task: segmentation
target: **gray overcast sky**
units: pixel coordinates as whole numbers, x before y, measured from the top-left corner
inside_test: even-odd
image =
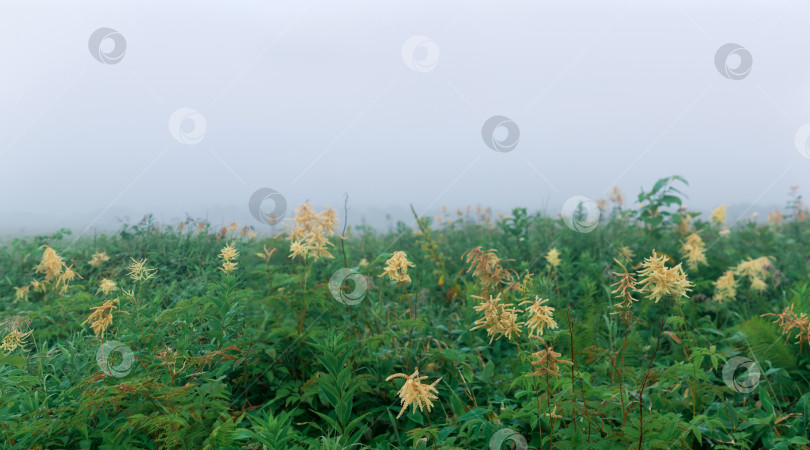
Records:
[[[706,210],[722,203],[784,204],[789,184],[810,188],[810,159],[801,155],[794,142],[798,130],[810,121],[810,2],[802,1],[409,1],[348,0],[222,2],[216,1],[4,1],[0,11],[0,228],[15,231],[68,225],[76,230],[110,227],[117,216],[153,212],[166,221],[208,214],[212,221],[250,220],[247,199],[260,187],[281,191],[291,208],[307,199],[316,205],[341,206],[346,191],[356,217],[371,208],[401,212],[411,202],[420,210],[473,203],[504,210],[516,205],[555,212],[573,194],[600,199],[616,183],[628,199],[660,177],[679,173],[691,181],[689,207]],[[512,152],[494,152],[482,140],[482,124],[494,115],[508,116],[519,128],[519,142]],[[737,43],[754,58],[750,72],[740,80],[725,78],[715,66],[715,53],[726,43]],[[177,141],[170,130],[170,116],[181,107],[197,110],[205,125],[184,120],[174,134],[200,140],[194,146]],[[88,40],[101,27],[113,29],[123,41],[103,40],[95,59]],[[104,54],[114,58],[124,41],[125,53],[115,64],[103,63]],[[727,59],[732,72],[743,61],[737,52]]]

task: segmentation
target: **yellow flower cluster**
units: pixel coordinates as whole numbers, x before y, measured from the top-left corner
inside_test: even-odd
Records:
[[[761,292],[767,289],[767,285],[764,280],[771,265],[770,259],[767,256],[754,259],[750,258],[738,264],[735,269],[735,272],[742,277],[746,277],[750,282],[751,288],[757,292]]]
[[[623,203],[623,196],[621,190],[618,186],[614,186],[609,196],[609,199],[613,202],[620,208],[622,207]]]
[[[561,262],[560,253],[556,248],[551,248],[545,256],[546,260],[552,269],[557,269]]]
[[[714,300],[721,303],[736,299],[736,295],[737,283],[734,277],[734,270],[728,270],[719,278],[714,283],[715,291]]]
[[[712,211],[711,216],[711,220],[717,224],[722,225],[725,223],[727,214],[727,205],[721,205]]]
[[[141,282],[146,281],[154,277],[158,269],[148,268],[146,264],[147,259],[137,260],[131,258],[132,262],[127,268],[129,277],[134,281],[138,281]]]
[[[238,258],[239,254],[238,250],[233,246],[233,243],[231,243],[222,248],[219,257],[222,261],[222,267],[219,269],[227,275],[229,275],[236,270],[238,264],[235,260]]]
[[[517,321],[517,314],[523,312],[503,303],[500,294],[494,299],[491,295],[489,300],[485,300],[481,297],[475,296],[472,297],[482,300],[482,303],[474,308],[478,312],[483,313],[483,317],[474,322],[475,326],[469,330],[472,331],[482,328],[486,329],[491,343],[501,337],[505,337],[510,341],[521,334],[520,326],[524,323]]]
[[[427,379],[427,376],[419,376],[418,368],[409,376],[403,373],[397,373],[386,378],[386,381],[396,378],[405,378],[406,380],[402,388],[398,391],[398,395],[403,406],[397,417],[397,419],[405,412],[408,406],[412,406],[412,412],[416,412],[417,405],[422,412],[426,409],[429,414],[433,406],[432,400],[439,399],[435,394],[439,391],[435,387],[442,378],[439,378],[431,384],[422,384],[421,381]]]
[[[0,343],[0,348],[4,353],[8,353],[12,352],[25,344],[25,338],[34,331],[28,331],[27,333],[23,333],[15,328],[10,331],[3,339]]]
[[[98,268],[102,266],[106,262],[110,259],[106,252],[98,252],[93,254],[90,261],[89,260],[89,265],[94,266],[92,267]]]
[[[334,245],[327,240],[331,236],[337,234],[338,219],[336,211],[330,207],[317,214],[307,202],[295,209],[295,217],[291,220],[296,223],[289,227],[290,257],[311,258],[314,262],[322,257],[333,258],[326,245]]]
[[[401,251],[396,251],[386,262],[383,273],[378,276],[381,277],[387,276],[391,280],[399,284],[410,283],[411,279],[407,273],[408,267],[416,267],[412,262],[408,261],[406,253]]]
[[[621,246],[617,253],[617,259],[624,262],[628,263],[632,261],[635,257],[634,253],[629,247],[625,246]]]
[[[519,304],[522,305],[527,304],[531,305],[526,310],[529,316],[525,324],[530,331],[528,336],[541,336],[544,332],[544,328],[553,329],[559,328],[553,317],[554,308],[549,306],[543,305],[550,299],[542,299],[537,295],[534,301],[526,301]]]
[[[738,286],[738,282],[735,278],[735,275],[749,279],[751,289],[758,292],[762,292],[768,288],[765,280],[768,270],[773,266],[768,256],[754,259],[750,258],[741,262],[727,271],[719,278],[714,283],[715,291],[714,300],[722,303],[731,300],[735,300]]]
[[[687,237],[686,241],[682,244],[681,253],[684,257],[686,259],[688,270],[692,271],[697,269],[700,264],[708,265],[705,254],[706,250],[704,242],[697,233],[693,233]]]
[[[58,290],[60,294],[65,294],[72,281],[77,278],[82,278],[69,266],[64,262],[62,257],[57,254],[53,249],[46,245],[44,245],[45,250],[41,261],[35,269],[36,273],[44,275],[44,279],[40,281],[35,279],[29,285],[15,289],[15,294],[16,300],[20,300],[27,299],[31,289],[37,292],[46,292],[49,284],[54,290]]]
[[[98,291],[103,293],[108,296],[113,292],[118,289],[116,284],[114,281],[107,279],[103,279],[100,284]]]
[[[669,295],[676,300],[682,297],[688,297],[687,292],[691,290],[691,284],[687,279],[682,269],[681,264],[671,268],[666,267],[666,261],[668,257],[664,255],[658,256],[654,249],[651,257],[646,258],[642,264],[642,269],[638,274],[641,278],[640,283],[641,287],[640,291],[646,293],[648,297],[657,303],[663,296]]]
[[[83,325],[89,322],[94,332],[97,337],[106,331],[106,329],[113,323],[113,315],[115,312],[129,314],[124,311],[115,311],[118,307],[119,302],[117,298],[112,300],[105,300],[101,306],[91,308],[93,311],[89,317],[81,324]]]

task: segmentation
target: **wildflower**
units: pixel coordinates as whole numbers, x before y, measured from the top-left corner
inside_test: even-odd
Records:
[[[724,227],[719,233],[720,236],[723,237],[727,237],[729,236],[731,231],[730,230],[728,227]]]
[[[552,411],[548,412],[550,413],[545,413],[546,416],[555,419],[559,419],[563,417],[557,413],[557,408],[556,403],[553,407]]]
[[[157,271],[157,269],[148,268],[146,265],[147,258],[139,261],[131,257],[132,263],[128,267],[128,274],[132,280],[141,282],[146,281],[154,277]]]
[[[681,252],[687,262],[688,270],[696,270],[700,264],[708,264],[705,255],[705,245],[703,241],[697,233],[692,233],[682,245]]]
[[[288,226],[289,240],[294,244],[298,241],[298,245],[291,245],[291,257],[299,256],[312,258],[316,260],[322,257],[333,258],[326,245],[334,245],[328,240],[329,236],[335,235],[338,224],[337,212],[331,207],[317,214],[307,202],[295,209],[295,217],[291,219],[296,224]]]
[[[296,240],[291,243],[290,248],[290,258],[295,258],[293,257],[299,256],[305,258],[309,249],[310,248],[299,240]]]
[[[793,329],[797,330],[797,339],[796,343],[800,344],[805,343],[810,344],[810,319],[809,321],[805,312],[798,315],[794,312],[794,303],[788,307],[784,308],[783,312],[779,314],[764,314],[761,316],[777,316],[777,319],[773,322],[778,324],[780,330],[786,337],[786,342],[790,335]]]
[[[562,356],[560,353],[553,351],[553,346],[548,346],[548,347],[532,354],[532,356],[536,359],[530,363],[535,367],[534,371],[527,376],[543,376],[547,375],[560,376],[558,369],[560,363],[565,364],[572,365],[574,364],[570,361],[558,359]],[[538,337],[535,338],[538,339],[545,345],[547,345],[545,341]]]
[[[44,283],[37,280],[33,280],[30,284],[30,287],[36,292],[44,292],[46,287]]]
[[[596,201],[597,205],[597,206],[600,210],[605,211],[607,208],[607,199],[600,199]]]
[[[622,260],[623,261],[628,262],[632,261],[635,257],[634,253],[629,247],[625,246],[621,246],[618,251],[618,259]]]
[[[779,209],[777,209],[770,213],[768,215],[768,223],[771,224],[779,224],[783,223],[784,220],[783,215]]]
[[[181,234],[184,230],[186,225],[186,222],[185,221],[181,221],[178,225],[178,230]]]
[[[560,256],[560,252],[555,248],[551,248],[545,256],[546,260],[553,269],[557,269],[561,262]]]
[[[719,278],[714,282],[715,292],[714,300],[721,303],[730,300],[736,299],[736,293],[737,283],[734,277],[734,270],[728,270]]]
[[[408,267],[415,267],[414,264],[407,260],[407,256],[405,252],[397,251],[393,253],[391,258],[387,260],[383,273],[379,275],[379,277],[388,276],[393,281],[399,284],[411,282],[411,278],[407,273]]]
[[[0,349],[4,352],[8,353],[12,352],[25,344],[25,338],[33,332],[33,330],[23,333],[15,328],[10,333],[6,335],[0,343]]]
[[[687,234],[691,232],[690,224],[692,219],[692,216],[688,214],[680,214],[680,220],[676,229],[677,233],[682,236]],[[685,208],[684,211],[685,213]]]
[[[223,261],[221,269],[226,275],[230,275],[237,267],[237,263],[235,261],[239,255],[238,251],[234,246],[233,248],[233,243],[231,243],[222,248],[219,257]]]
[[[521,332],[520,327],[523,323],[517,321],[517,313],[523,312],[502,303],[501,298],[499,293],[494,299],[491,295],[489,300],[485,300],[480,297],[474,296],[472,297],[482,299],[482,303],[474,308],[478,312],[483,313],[483,317],[474,322],[475,326],[469,330],[472,331],[482,328],[486,328],[488,337],[490,335],[490,343],[504,336],[510,341],[515,337],[519,336]]]
[[[46,245],[45,246],[45,250],[41,261],[36,268],[36,273],[44,274],[46,282],[52,280],[61,274],[64,266],[65,266],[63,260],[53,249]]]
[[[680,264],[668,269],[665,264],[666,259],[666,255],[658,256],[653,249],[652,256],[645,259],[642,265],[643,270],[639,272],[641,288],[640,291],[648,293],[648,297],[657,303],[664,295],[670,295],[676,300],[683,296],[688,298],[687,291],[691,290],[691,284],[687,279]]]
[[[106,252],[97,252],[92,255],[91,259],[88,263],[93,267],[98,268],[102,266],[106,262],[110,259]]]
[[[739,276],[748,278],[751,284],[751,288],[759,292],[761,292],[767,289],[767,285],[764,280],[771,266],[770,260],[767,256],[754,259],[750,258],[738,264],[734,270]]]
[[[105,300],[101,306],[91,308],[93,311],[87,319],[81,324],[83,325],[89,322],[94,332],[97,337],[105,332],[108,327],[113,323],[113,313],[123,313],[128,314],[124,311],[113,311],[118,308],[119,302],[117,298],[112,300]]]
[[[206,231],[207,225],[207,223],[203,222],[199,222],[197,226],[197,231],[200,235],[201,234]]]
[[[386,381],[396,378],[407,378],[404,384],[398,392],[400,402],[403,406],[397,417],[397,420],[409,406],[412,406],[412,412],[415,412],[417,405],[422,412],[426,409],[429,414],[433,406],[432,400],[439,399],[435,394],[439,391],[435,387],[442,378],[439,378],[431,384],[422,384],[421,381],[427,379],[427,376],[419,376],[418,368],[409,376],[403,373],[397,373],[386,378]]]
[[[466,252],[462,256],[469,265],[467,273],[472,272],[473,276],[477,278],[485,290],[489,291],[501,284],[516,286],[510,282],[515,278],[516,274],[514,270],[504,268],[494,249],[483,251],[481,245]]]
[[[257,235],[258,234],[254,231],[252,230],[248,232],[248,238],[250,239],[254,239]]]
[[[623,196],[621,191],[619,187],[618,186],[614,186],[609,196],[609,199],[613,202],[614,202],[620,209],[623,204]]]
[[[238,229],[238,224],[237,222],[233,222],[229,225],[228,230],[230,231],[234,231]]]
[[[541,299],[538,295],[534,301],[527,301],[520,303],[521,307],[524,304],[530,304],[527,310],[529,317],[526,322],[526,326],[530,331],[530,336],[543,334],[545,327],[552,329],[559,328],[556,322],[553,318],[553,314],[554,308],[549,306],[545,306],[544,303],[548,302],[548,299]]]
[[[764,292],[767,288],[767,284],[762,279],[758,278],[754,278],[751,282],[751,288],[756,291],[759,292]]]
[[[711,216],[711,220],[719,225],[725,224],[727,213],[727,205],[721,205],[712,211]]]
[[[45,250],[41,261],[35,269],[36,273],[44,274],[45,278],[42,282],[35,281],[31,283],[35,291],[45,292],[47,283],[51,283],[54,289],[59,288],[61,293],[65,293],[70,283],[77,277],[81,278],[73,269],[65,264],[62,258],[49,246],[44,245]]]
[[[60,291],[64,294],[69,286],[69,283],[73,281],[76,277],[81,278],[80,276],[73,271],[72,266],[68,267],[65,267],[62,273],[57,280],[56,285],[63,285]]]
[[[637,282],[632,272],[628,271],[624,265],[616,259],[613,260],[621,266],[624,271],[623,273],[615,272],[613,274],[621,279],[612,285],[617,287],[616,289],[610,293],[618,293],[622,296],[623,300],[615,306],[620,307],[630,307],[634,301],[639,301],[632,297],[633,292],[640,292],[637,288]]]
[[[24,286],[22,287],[15,287],[15,301],[23,300],[27,300],[29,295],[30,286]]]
[[[257,256],[265,260],[268,264],[270,259],[277,249],[275,248],[268,249],[266,244],[264,245],[263,246],[263,252],[261,253],[256,253]]]
[[[107,279],[103,279],[100,284],[98,291],[104,293],[105,295],[109,295],[118,289],[116,284],[114,281]]]
[[[233,245],[233,243],[231,243],[222,248],[219,253],[219,257],[222,261],[222,266],[219,270],[223,271],[226,275],[230,275],[235,270],[238,263],[234,260],[239,257],[239,252]]]

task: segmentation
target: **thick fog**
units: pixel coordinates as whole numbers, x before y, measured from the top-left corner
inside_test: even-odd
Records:
[[[576,195],[603,199],[614,185],[621,187],[628,202],[658,178],[678,173],[690,181],[688,206],[703,211],[725,203],[743,215],[784,205],[791,184],[810,193],[810,152],[805,125],[810,123],[810,3],[802,1],[373,1],[76,1],[58,1],[4,1],[0,7],[0,233],[31,233],[69,227],[78,235],[117,227],[119,218],[137,222],[147,212],[166,224],[179,221],[187,214],[219,224],[233,220],[261,227],[247,208],[251,195],[261,187],[278,190],[291,210],[304,200],[342,210],[344,194],[349,195],[350,222],[387,226],[388,220],[407,219],[410,203],[421,213],[435,214],[443,204],[454,210],[472,203],[504,212],[517,205],[556,214],[566,199]]]

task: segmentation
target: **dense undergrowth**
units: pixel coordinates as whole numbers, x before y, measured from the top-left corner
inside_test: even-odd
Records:
[[[683,180],[671,176],[639,195],[637,204],[625,208],[618,192],[602,204],[599,227],[579,233],[560,219],[515,209],[509,217],[494,218],[479,208],[401,224],[388,233],[337,224],[335,215],[300,207],[288,233],[265,238],[234,228],[213,231],[206,223],[162,227],[148,220],[114,234],[74,240],[68,231],[7,242],[0,247],[0,436],[4,448],[466,448],[675,448],[795,448],[809,443],[810,326],[802,314],[810,309],[810,222],[795,190],[784,213],[774,213],[769,224],[726,218],[722,207],[705,221],[681,208]],[[329,281],[340,268],[354,280],[330,291]],[[725,376],[723,370],[735,356],[755,362]]]

